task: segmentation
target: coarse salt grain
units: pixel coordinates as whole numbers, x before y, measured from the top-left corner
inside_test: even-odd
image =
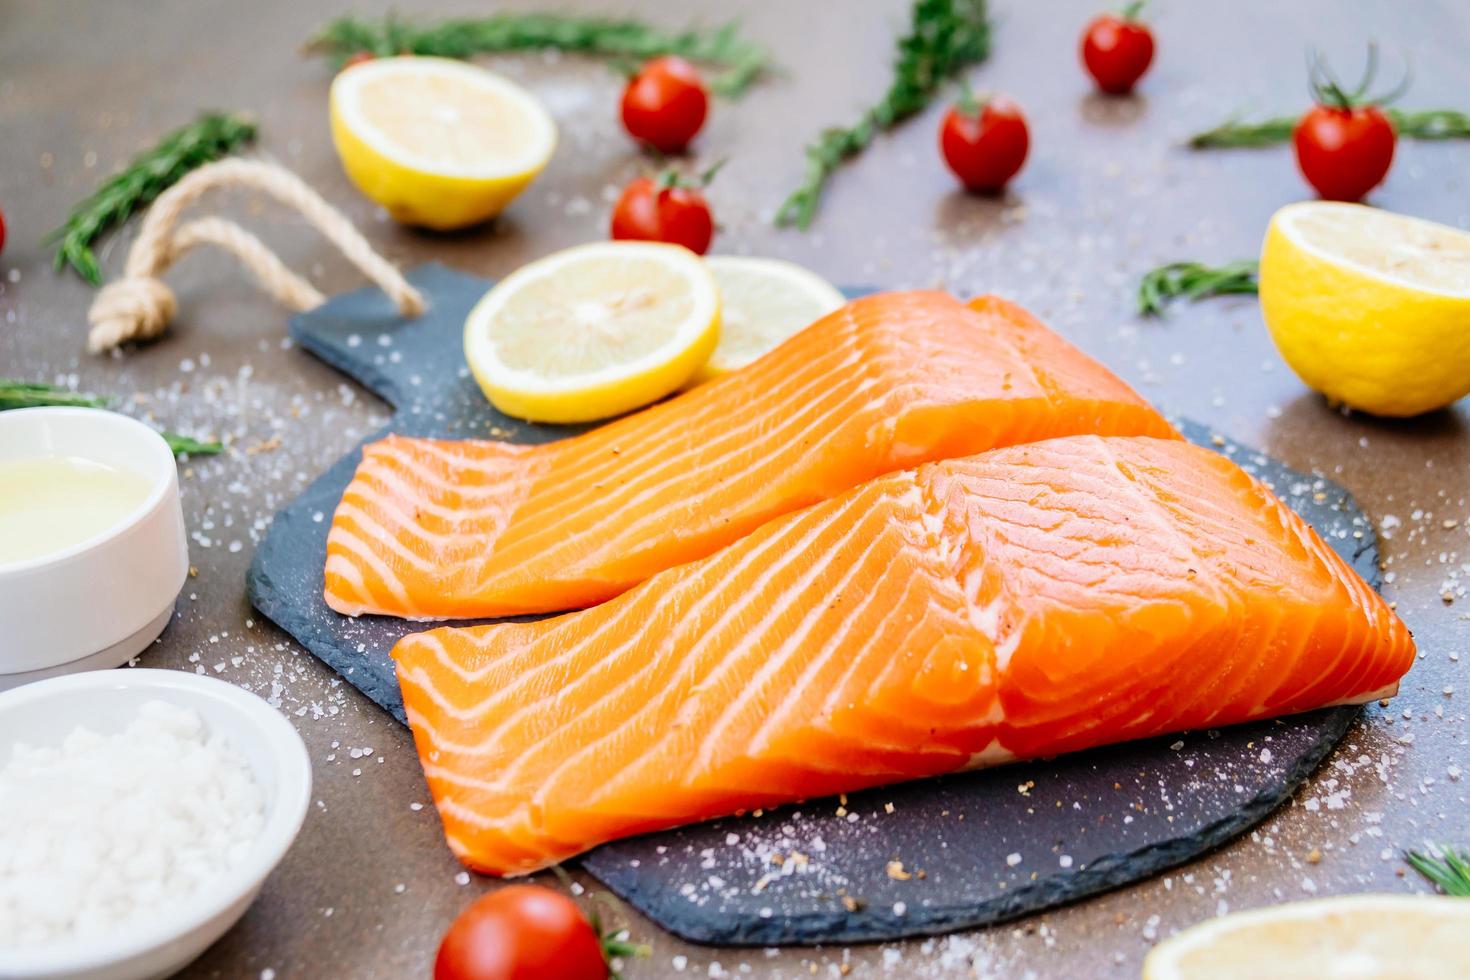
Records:
[[[103,735],[79,725],[56,748],[16,744],[0,773],[0,800],[6,801],[0,827],[0,950],[115,934],[189,904],[199,891],[244,861],[262,830],[265,800],[244,759],[219,736],[210,734],[196,711],[153,700],[142,705],[135,719],[117,734]]]

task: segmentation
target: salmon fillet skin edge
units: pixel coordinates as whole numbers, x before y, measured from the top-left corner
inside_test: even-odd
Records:
[[[966,305],[943,293],[922,291],[866,296],[823,318],[747,368],[576,437],[542,445],[388,437],[370,444],[334,515],[328,538],[324,594],[330,608],[348,615],[377,613],[418,620],[496,617],[583,608],[612,597],[667,568],[706,556],[776,517],[835,495],[874,477],[927,462],[1067,434],[1175,436],[1165,419],[1114,375],[1017,306],[990,296]]]
[[[409,723],[451,847],[465,864],[485,873],[518,876],[618,837],[883,784],[1184,730],[1227,725],[1386,696],[1415,659],[1412,636],[1386,603],[1271,491],[1221,455],[1178,440],[1081,436],[1012,447],[886,475],[818,505],[781,517],[703,560],[670,569],[598,607],[536,622],[439,629],[402,638],[393,651]]]

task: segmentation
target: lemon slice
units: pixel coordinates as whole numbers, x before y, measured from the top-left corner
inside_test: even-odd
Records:
[[[746,366],[819,318],[847,302],[843,294],[827,281],[794,263],[772,259],[712,255],[706,260],[720,288],[722,307],[721,342],[695,381],[706,380]]]
[[[1310,202],[1285,206],[1273,216],[1263,245],[1260,269],[1260,294],[1264,319],[1282,356],[1306,384],[1335,401],[1381,416],[1411,416],[1445,406],[1470,393],[1470,233],[1435,223],[1354,204]]]
[[[486,396],[502,413],[534,421],[572,423],[611,417],[651,403],[681,387],[704,364],[718,343],[721,321],[719,292],[711,272],[697,255],[679,246],[647,242],[613,241],[570,248],[524,266],[493,287],[472,310],[466,321],[464,340],[467,362]]]
[[[1465,943],[1470,933],[1470,900],[1437,896],[1359,895],[1300,902],[1229,915],[1203,922],[1161,943],[1145,958],[1142,980],[1295,980],[1307,977],[1350,977],[1356,980],[1388,980],[1396,977],[1467,977]]]
[[[332,83],[329,102],[333,140],[349,178],[368,197],[385,208],[396,221],[438,229],[454,229],[481,222],[495,216],[544,169],[556,145],[556,130],[550,115],[532,95],[510,81],[467,63],[441,58],[399,57],[372,60],[343,70]]]

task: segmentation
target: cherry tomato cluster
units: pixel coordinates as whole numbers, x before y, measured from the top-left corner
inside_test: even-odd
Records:
[[[985,193],[998,193],[1020,171],[1029,150],[1029,132],[1024,115],[1013,100],[999,93],[978,99],[966,92],[942,120],[939,140],[944,160],[957,179],[969,190]],[[1131,3],[1121,14],[1102,14],[1088,24],[1082,37],[1081,54],[1084,65],[1102,91],[1113,96],[1130,93],[1154,59],[1154,41],[1150,28],[1139,19],[1142,1]]]
[[[1357,202],[1386,178],[1394,156],[1397,136],[1392,120],[1380,107],[1395,95],[1369,97],[1376,62],[1373,49],[1361,83],[1351,92],[1337,82],[1319,58],[1313,63],[1311,81],[1316,104],[1301,117],[1292,134],[1297,165],[1308,182],[1322,198]],[[1024,164],[1030,140],[1024,116],[1013,101],[999,94],[977,101],[968,93],[946,113],[940,128],[940,147],[946,164],[963,185],[970,190],[992,193],[999,192]],[[1100,91],[1109,95],[1130,94],[1152,63],[1156,45],[1149,27],[1139,19],[1142,1],[1136,0],[1119,14],[1105,13],[1088,23],[1081,39],[1081,60]]]
[[[700,131],[708,114],[709,95],[697,70],[686,60],[670,56],[651,59],[628,82],[621,99],[621,117],[625,129],[635,141],[663,155],[682,154]],[[665,170],[656,177],[638,177],[626,185],[614,207],[609,225],[612,239],[656,241],[681,245],[701,255],[708,250],[716,227],[711,208],[703,194],[718,166],[691,181],[670,170]]]

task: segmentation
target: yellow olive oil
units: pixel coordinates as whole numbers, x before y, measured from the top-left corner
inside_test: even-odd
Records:
[[[121,523],[139,509],[149,496],[153,486],[147,478],[133,471],[78,457],[52,456],[0,462],[0,566],[52,555],[98,536]]]

